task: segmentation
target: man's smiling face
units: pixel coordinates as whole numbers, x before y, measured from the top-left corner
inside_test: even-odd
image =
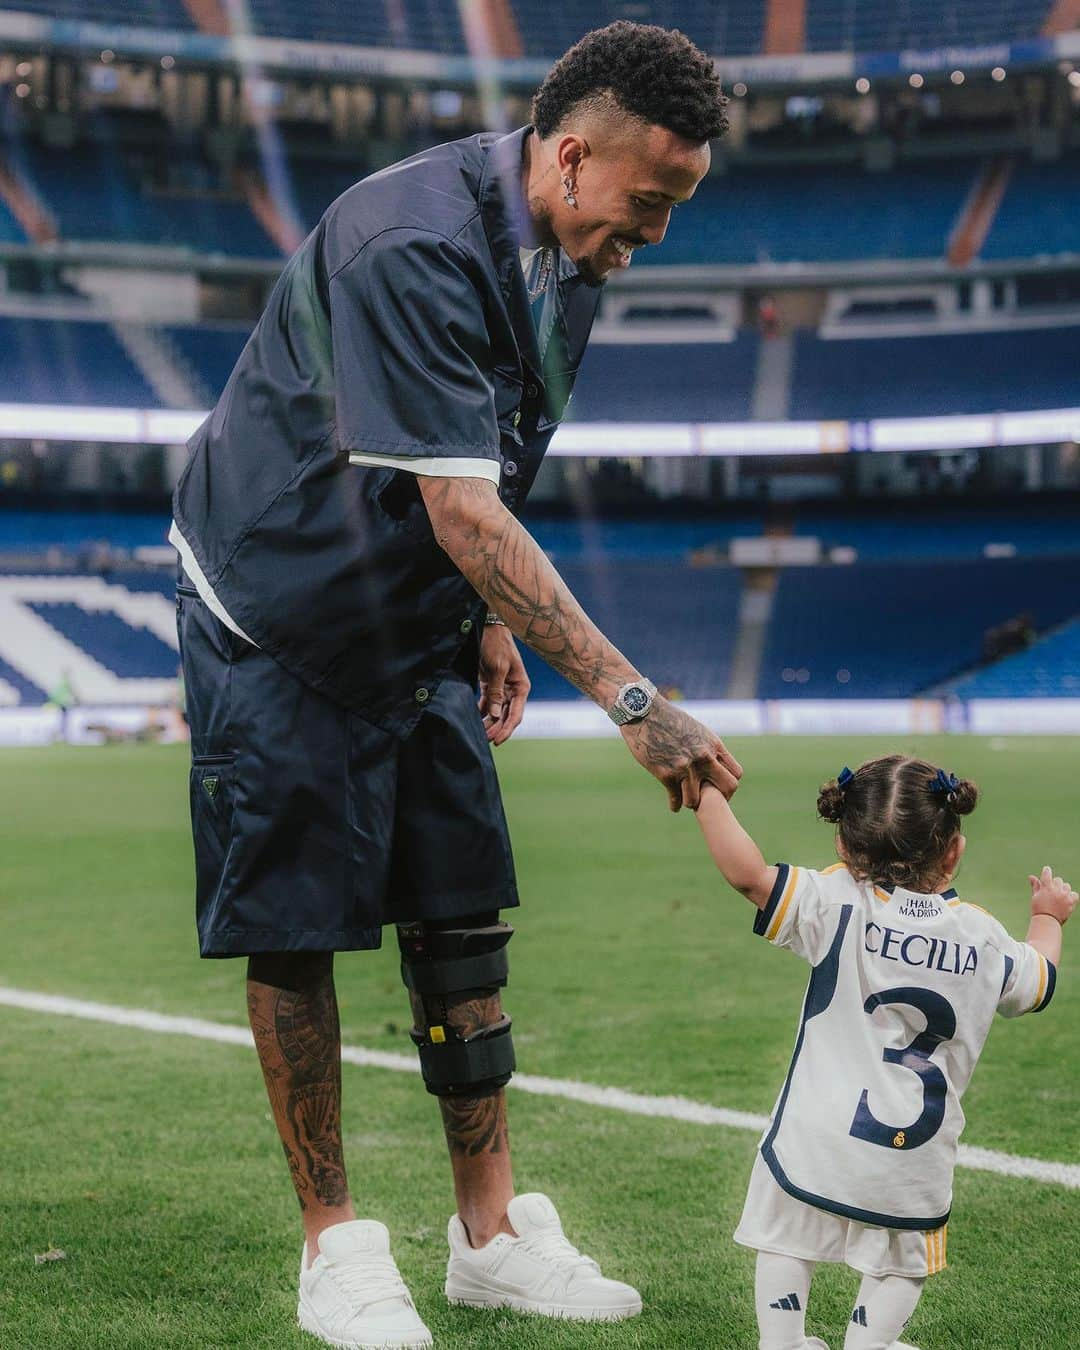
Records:
[[[632,117],[599,120],[584,134],[569,133],[559,136],[554,149],[562,190],[553,204],[549,222],[561,245],[588,284],[600,287],[614,271],[628,267],[635,249],[662,242],[674,207],[690,199],[710,165],[709,143],[692,142],[661,126],[645,124]],[[571,205],[564,199],[567,180],[576,203]]]

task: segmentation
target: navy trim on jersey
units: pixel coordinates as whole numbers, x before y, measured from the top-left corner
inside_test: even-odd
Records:
[[[838,978],[840,954],[853,909],[852,905],[843,905],[837,930],[826,956],[813,969],[804,1002],[800,1028],[783,1090],[779,1099],[771,1127],[760,1147],[761,1155],[777,1182],[785,1192],[801,1202],[869,1225],[909,1230],[932,1230],[942,1226],[948,1221],[949,1211],[942,1216],[912,1219],[882,1214],[843,1204],[804,1190],[787,1177],[773,1147],[781,1122],[794,1072],[804,1041],[807,1021],[828,1009],[834,995]],[[775,888],[768,905],[775,907]]]
[[[1046,991],[1043,998],[1039,1003],[1032,1011],[1039,1012],[1046,1008],[1052,998],[1056,984],[1056,968],[1047,958],[1046,962],[1048,974]]]
[[[1007,955],[1003,956],[1005,970],[999,998],[1004,996],[1005,990],[1011,976],[1014,966],[1014,962],[1012,958]]]
[[[754,933],[760,936],[764,936],[787,885],[790,869],[789,864],[781,863],[777,864],[778,872],[777,879],[764,907],[760,909],[754,919],[753,928]]]

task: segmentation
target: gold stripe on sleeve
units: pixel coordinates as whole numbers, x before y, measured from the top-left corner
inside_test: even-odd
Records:
[[[1048,979],[1048,974],[1046,958],[1040,952],[1036,951],[1040,965],[1040,977],[1039,981],[1038,992],[1033,1002],[1026,1011],[1032,1011],[1038,1007],[1044,996]]]
[[[786,888],[780,904],[766,934],[767,940],[773,941],[780,930],[795,889],[799,868],[792,866],[790,872]]]

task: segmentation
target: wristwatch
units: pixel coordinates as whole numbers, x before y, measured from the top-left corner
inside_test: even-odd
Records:
[[[647,716],[651,709],[657,694],[656,686],[644,676],[625,685],[619,690],[615,700],[608,712],[610,719],[618,726],[641,720]]]

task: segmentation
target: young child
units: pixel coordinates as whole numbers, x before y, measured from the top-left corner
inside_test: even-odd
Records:
[[[758,1151],[735,1241],[758,1250],[755,1297],[761,1350],[808,1350],[825,1344],[805,1336],[804,1318],[812,1271],[818,1261],[844,1262],[863,1275],[844,1350],[904,1350],[897,1338],[915,1309],[927,1276],[943,1269],[957,1142],[965,1121],[960,1102],[997,1011],[1009,1017],[1045,1008],[1053,993],[1065,922],[1077,903],[1077,893],[1048,867],[1030,878],[1032,918],[1025,942],[1017,942],[985,910],[960,900],[950,885],[966,845],[960,819],[975,808],[979,789],[923,761],[895,755],[868,762],[823,787],[817,800],[820,817],[836,824],[839,863],[820,872],[785,864],[769,867],[718,789],[705,790],[697,815],[710,852],[727,881],[759,908],[753,931],[809,961],[812,970],[791,1065]]]

